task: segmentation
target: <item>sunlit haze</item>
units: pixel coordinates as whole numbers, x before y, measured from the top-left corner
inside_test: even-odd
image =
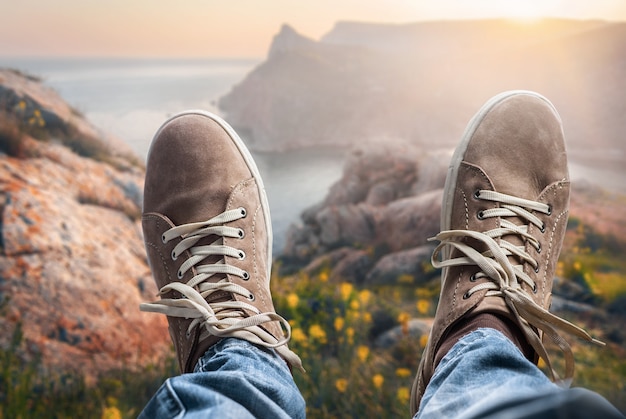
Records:
[[[444,0],[433,1],[397,0],[382,1],[344,0],[340,1],[320,0],[307,2],[290,0],[236,0],[232,1],[188,0],[181,2],[167,2],[159,0],[118,0],[98,1],[60,0],[4,1],[0,15],[0,56],[105,56],[172,57],[263,57],[273,37],[286,22],[304,35],[318,39],[330,30],[337,21],[343,20],[392,23],[405,23],[417,21],[489,18],[510,18],[531,21],[544,17],[556,17],[582,19],[626,20],[626,2],[622,0]]]

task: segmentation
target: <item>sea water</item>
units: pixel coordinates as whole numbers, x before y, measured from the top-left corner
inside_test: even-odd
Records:
[[[144,160],[151,140],[158,127],[170,116],[185,109],[202,109],[220,114],[217,104],[218,99],[227,93],[263,60],[257,59],[72,59],[65,58],[12,59],[0,57],[0,67],[12,67],[40,77],[71,105],[83,113],[96,127],[115,135],[128,143]],[[279,153],[253,153],[268,192],[274,232],[274,253],[282,252],[289,224],[297,223],[303,210],[323,200],[330,186],[340,178],[346,152],[324,149],[312,149]],[[591,165],[575,158],[577,154],[571,153],[570,168],[572,180],[598,184],[609,190],[626,193],[623,169],[599,164]],[[603,158],[610,160],[612,156],[607,152]]]
[[[221,114],[216,102],[262,61],[258,59],[70,59],[66,58],[18,59],[0,58],[0,67],[12,67],[42,78],[45,84],[53,88],[72,106],[81,112],[97,127],[118,137],[128,143],[141,158],[145,159],[152,137],[161,124],[170,116],[187,109],[202,109]],[[287,230],[292,223],[297,223],[303,210],[323,200],[330,186],[341,177],[344,153],[339,150],[316,149],[273,153],[253,153],[266,187],[270,204],[274,234],[274,254],[283,250]]]

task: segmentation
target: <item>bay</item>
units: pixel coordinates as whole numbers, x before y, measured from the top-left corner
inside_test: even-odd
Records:
[[[97,128],[110,133],[127,142],[140,157],[145,160],[151,139],[158,128],[170,116],[187,109],[201,109],[220,114],[216,104],[218,99],[226,93],[261,61],[257,59],[190,59],[186,60],[152,59],[6,58],[0,58],[0,67],[11,67],[42,78],[45,84],[56,90],[67,102],[85,115]],[[266,187],[271,210],[274,235],[273,253],[279,254],[284,246],[286,232],[290,224],[297,222],[302,211],[323,199],[331,185],[340,178],[344,159],[343,150],[313,149],[271,153],[253,153]]]

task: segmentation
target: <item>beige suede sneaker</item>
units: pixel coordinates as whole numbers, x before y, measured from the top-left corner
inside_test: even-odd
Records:
[[[442,209],[441,232],[434,238],[441,242],[433,252],[432,265],[442,269],[442,288],[434,323],[412,388],[411,401],[412,415],[418,411],[421,398],[434,372],[437,352],[453,328],[462,320],[470,320],[479,313],[491,313],[512,322],[536,354],[535,361],[540,357],[544,360],[554,379],[558,379],[542,341],[546,336],[560,347],[565,354],[566,366],[565,378],[569,381],[573,374],[573,356],[569,344],[558,334],[557,329],[597,343],[583,330],[549,312],[553,279],[567,224],[570,186],[561,120],[552,104],[538,93],[511,90],[489,100],[470,122],[460,144],[453,155],[446,179]]]
[[[159,301],[140,305],[141,310],[166,314],[171,335],[182,372],[191,372],[200,357],[214,344],[224,337],[236,337],[267,348],[274,348],[291,367],[302,368],[300,358],[287,348],[291,328],[287,321],[275,312],[269,287],[272,258],[272,234],[269,208],[261,177],[250,153],[232,128],[219,117],[203,111],[188,111],[175,116],[165,122],[155,135],[148,153],[142,221],[145,245],[151,269],[161,296]]]

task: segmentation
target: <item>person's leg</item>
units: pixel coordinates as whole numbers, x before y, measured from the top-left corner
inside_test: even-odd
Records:
[[[513,342],[499,331],[489,328],[479,328],[461,338],[442,359],[424,393],[417,418],[457,418],[461,419],[478,418],[531,418],[536,419],[559,418],[586,418],[590,417],[615,418],[624,417],[612,405],[599,395],[584,389],[563,389],[552,382],[531,362],[527,359]]]
[[[243,418],[304,418],[304,401],[292,378],[290,371],[284,361],[271,349],[262,349],[244,340],[233,338],[226,338],[211,347],[199,361],[193,372],[168,379],[161,387],[146,406],[141,414],[140,419],[169,418],[213,417],[238,419]]]
[[[570,347],[556,331],[560,330],[597,343],[583,330],[549,312],[553,279],[567,223],[569,200],[569,179],[561,120],[550,102],[534,92],[504,92],[491,99],[472,120],[453,156],[447,175],[442,206],[441,231],[436,238],[440,242],[433,255],[433,266],[442,268],[442,289],[433,327],[411,393],[411,411],[419,417],[458,417],[477,414],[498,405],[503,408],[524,398],[540,398],[556,392],[564,400],[563,391],[544,377],[535,364],[542,357],[552,374],[556,376],[540,336],[557,342],[566,355],[566,385],[573,375],[573,357]]]
[[[148,260],[161,297],[159,301],[141,305],[141,310],[167,314],[169,330],[183,375],[168,380],[146,407],[144,417],[190,416],[212,414],[218,417],[304,417],[304,402],[291,377],[290,368],[302,368],[299,357],[286,347],[291,333],[288,322],[275,312],[269,285],[272,256],[272,234],[268,203],[261,177],[247,148],[231,127],[217,116],[201,111],[190,111],[175,116],[164,123],[152,140],[147,161],[142,222]]]

